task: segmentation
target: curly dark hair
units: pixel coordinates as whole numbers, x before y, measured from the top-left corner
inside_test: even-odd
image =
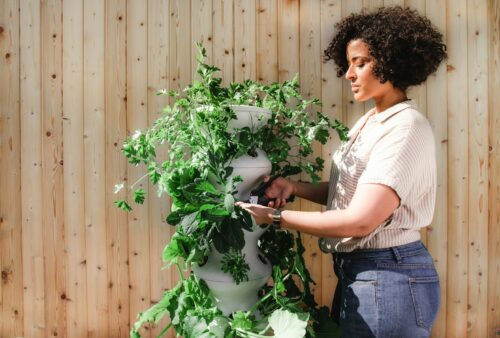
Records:
[[[398,7],[383,7],[372,13],[352,14],[343,19],[335,25],[336,33],[325,52],[325,61],[332,60],[337,64],[337,76],[342,77],[348,70],[347,51],[347,45],[351,40],[360,39],[368,45],[370,55],[375,59],[375,65],[373,71],[375,76],[383,83],[387,81],[391,82],[393,86],[404,91],[409,87],[423,83],[429,75],[436,71],[442,60],[446,58],[446,46],[442,40],[443,36],[427,18],[420,15],[414,9]]]

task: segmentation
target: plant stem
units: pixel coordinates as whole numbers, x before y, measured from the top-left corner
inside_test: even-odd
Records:
[[[245,337],[258,338],[265,338],[274,337],[272,336],[267,336],[263,335],[248,331],[241,329],[236,329],[236,331],[245,335],[247,336]]]
[[[185,279],[183,275],[183,273],[178,262],[173,263],[176,265],[179,275],[179,278],[181,279],[182,283]]]
[[[264,334],[270,329],[271,325],[269,323],[264,329],[259,332],[259,334]]]
[[[130,190],[133,190],[134,186],[141,181],[150,174],[148,173],[150,172],[147,173],[141,177],[135,182],[130,186]]]
[[[169,323],[159,334],[157,337],[158,338],[160,338],[165,335],[170,327],[172,327],[172,323]]]
[[[248,311],[248,313],[253,313],[263,301],[267,300],[268,298],[272,296],[272,290],[268,293],[252,306]]]

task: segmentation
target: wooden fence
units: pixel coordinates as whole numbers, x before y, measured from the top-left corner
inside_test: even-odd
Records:
[[[432,337],[497,337],[500,329],[500,61],[500,2],[495,0],[159,0],[143,1],[135,0],[0,0],[0,337],[125,337],[138,312],[150,306],[178,278],[169,270],[162,270],[161,252],[172,231],[163,221],[169,210],[168,199],[149,198],[144,206],[127,215],[114,207],[113,185],[123,180],[135,181],[144,170],[128,166],[119,150],[125,136],[150,124],[166,101],[155,95],[156,89],[180,89],[193,80],[195,41],[201,41],[208,50],[209,61],[222,68],[225,83],[250,78],[265,82],[285,80],[300,72],[303,95],[322,99],[325,113],[350,125],[371,106],[355,102],[344,80],[336,78],[333,64],[322,62],[322,53],[332,36],[334,23],[351,12],[393,4],[411,6],[429,17],[445,35],[450,58],[425,85],[411,90],[410,95],[430,120],[436,136],[439,175],[437,205],[433,224],[421,233],[436,262],[442,282],[442,307]],[[307,263],[317,284],[314,291],[319,303],[330,304],[335,283],[330,256],[319,253],[316,238],[306,237]],[[325,146],[316,148],[316,153],[329,158],[337,144],[335,138]],[[315,205],[301,201],[295,206],[303,210],[319,210]],[[144,331],[147,338],[155,329]]]

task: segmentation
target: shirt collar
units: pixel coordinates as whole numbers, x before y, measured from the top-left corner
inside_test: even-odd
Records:
[[[397,113],[398,113],[408,108],[415,108],[416,104],[413,100],[407,100],[402,102],[401,102],[390,107],[382,112],[374,114],[373,119],[378,122],[381,123],[385,121]]]

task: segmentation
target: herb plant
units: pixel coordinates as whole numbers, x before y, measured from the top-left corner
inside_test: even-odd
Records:
[[[236,284],[247,280],[248,265],[241,251],[244,245],[244,229],[252,232],[252,220],[249,214],[235,204],[238,184],[243,180],[240,176],[232,176],[231,162],[244,155],[254,155],[259,148],[264,150],[272,163],[272,175],[287,176],[305,172],[313,183],[319,181],[318,172],[323,169],[323,159],[311,158],[313,142],[327,143],[330,127],[337,131],[341,140],[347,140],[347,129],[338,121],[332,122],[320,112],[309,113],[320,102],[316,99],[307,100],[301,95],[297,76],[290,81],[267,85],[248,80],[223,87],[221,78],[214,76],[220,69],[205,63],[206,50],[198,44],[199,51],[197,73],[200,79],[187,86],[182,93],[161,91],[161,95],[170,95],[176,103],[163,109],[164,114],[146,130],[137,132],[124,142],[123,151],[129,162],[135,165],[145,165],[149,179],[157,186],[159,196],[166,192],[172,199],[172,207],[166,221],[177,229],[162,253],[167,265],[176,265],[182,278],[175,287],[165,293],[163,299],[140,315],[131,332],[131,336],[139,337],[138,329],[146,322],[158,323],[165,314],[169,314],[170,322],[160,336],[172,325],[182,337],[262,337],[272,331],[276,337],[314,337],[313,325],[318,325],[323,310],[318,310],[310,289],[311,280],[302,256],[304,250],[299,234],[295,235],[286,231],[269,231],[259,240],[259,247],[273,265],[273,285],[262,288],[259,302],[249,310],[237,312],[227,317],[217,308],[205,283],[193,274],[184,277],[192,263],[202,264],[211,250],[223,253],[222,270],[231,274]],[[248,127],[231,130],[228,126],[236,117],[233,105],[251,105],[269,109],[272,115],[265,125],[257,130]],[[128,187],[135,203],[142,204],[146,198],[144,189],[134,187],[137,182]],[[157,161],[157,149],[160,144],[169,145],[167,161]],[[119,199],[114,203],[123,210],[130,211],[132,207],[127,199]],[[121,184],[116,189],[117,194],[125,185]],[[294,332],[288,331],[295,326]]]

